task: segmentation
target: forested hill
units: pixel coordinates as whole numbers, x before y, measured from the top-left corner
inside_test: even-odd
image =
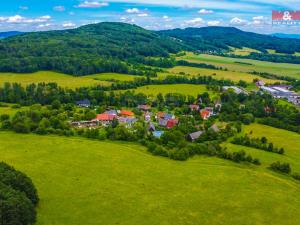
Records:
[[[194,28],[178,29],[162,31],[158,32],[161,34],[179,39],[199,50],[207,50],[207,47],[211,47],[210,51],[214,49],[218,50],[223,49],[228,50],[228,46],[236,47],[239,48],[246,47],[259,50],[265,53],[267,49],[271,49],[275,50],[279,53],[285,53],[292,54],[296,52],[300,52],[300,40],[294,39],[288,39],[253,33],[249,32],[245,32],[236,28],[230,27],[204,27],[202,28]]]
[[[76,75],[82,75],[105,72],[114,72],[147,75],[152,75],[152,72],[141,64],[154,65],[158,66],[172,64],[172,62],[164,59],[154,61],[152,57],[168,57],[170,53],[176,53],[184,50],[189,51],[204,50],[202,51],[215,50],[219,53],[230,48],[227,46],[240,47],[247,47],[260,50],[263,53],[252,53],[247,57],[266,61],[300,63],[300,58],[293,55],[276,55],[267,54],[266,49],[273,49],[279,52],[291,53],[300,52],[300,40],[294,39],[285,39],[241,31],[235,28],[215,27],[195,28],[179,29],[155,32],[147,30],[137,26],[123,23],[107,23],[91,24],[74,29],[59,31],[54,31],[27,33],[7,38],[0,40],[0,72],[33,72],[41,70],[51,70]]]
[[[171,38],[162,36],[153,31],[149,31],[137,26],[123,23],[101,23],[88,25],[75,29],[67,30],[29,33],[18,36],[8,38],[0,41],[0,71],[25,72],[31,72],[39,70],[51,70],[63,72],[76,75],[81,75],[102,72],[116,72],[127,73],[129,68],[127,62],[130,61],[136,62],[143,58],[150,56],[159,56],[163,57],[187,48],[181,43]]]
[[[15,31],[9,31],[7,32],[0,32],[0,39],[3,38],[5,38],[18,35],[23,34],[23,32]]]

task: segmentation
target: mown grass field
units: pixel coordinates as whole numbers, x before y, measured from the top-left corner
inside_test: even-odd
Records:
[[[259,79],[264,81],[267,83],[272,84],[276,82],[280,82],[280,80],[266,79],[259,76],[253,75],[248,73],[242,72],[227,71],[208,69],[191,67],[179,66],[169,69],[169,72],[172,73],[178,74],[181,72],[186,72],[184,73],[189,74],[192,76],[211,76],[215,78],[216,79],[229,79],[233,81],[237,82],[241,80],[245,81],[249,83],[252,83],[254,79]]]
[[[243,147],[244,146],[239,146],[232,144],[226,144],[228,148],[234,151],[243,149],[250,154],[255,157],[261,159],[262,165],[265,167],[267,167],[272,163],[276,161],[286,162],[290,163],[291,167],[294,172],[300,173],[300,134],[293,132],[288,131],[267,126],[259,124],[252,124],[248,126],[244,126],[243,134],[247,134],[251,137],[259,137],[257,138],[266,137],[270,143],[271,142],[276,146],[281,148],[282,146],[285,150],[285,154],[281,155],[267,152],[253,148]],[[252,134],[249,133],[252,131]]]
[[[80,77],[76,77],[69,75],[48,71],[41,71],[39,72],[26,74],[10,73],[0,73],[0,86],[1,86],[6,82],[15,83],[19,83],[25,86],[26,85],[33,83],[39,83],[43,82],[47,83],[54,82],[58,84],[58,85],[62,87],[66,87],[74,89],[74,88],[91,86],[98,85],[108,85],[111,83],[110,82],[98,80],[95,80],[93,76],[91,77],[86,76]]]
[[[231,47],[231,51],[230,54],[238,55],[243,56],[247,56],[254,52],[256,53],[260,53],[260,51],[258,51],[258,50],[245,47],[241,48],[237,48]]]
[[[185,95],[189,95],[197,97],[197,95],[206,92],[213,96],[215,94],[211,91],[208,91],[205,85],[182,84],[171,84],[169,85],[151,85],[143,86],[132,90],[136,93],[142,93],[149,96],[155,96],[160,93],[164,95],[170,93],[179,93]]]
[[[270,172],[262,167],[236,164],[231,162],[215,158],[203,157],[196,157],[184,163],[150,155],[141,146],[117,142],[101,142],[78,138],[72,138],[49,136],[23,135],[6,132],[0,132],[0,160],[8,163],[29,175],[33,180],[39,192],[40,200],[38,208],[38,225],[81,225],[120,224],[133,225],[174,224],[178,225],[197,224],[248,225],[257,224],[288,225],[297,224],[300,219],[300,184],[284,177]]]
[[[278,75],[288,76],[296,78],[300,78],[300,66],[296,64],[280,63],[276,63],[260,61],[257,60],[243,59],[224,57],[202,54],[196,55],[191,53],[187,53],[187,55],[177,59],[182,59],[187,60],[191,62],[198,62],[205,63],[221,67],[224,67],[231,71],[246,72],[253,72],[253,71],[270,73]],[[238,62],[246,63],[245,64],[237,63]]]
[[[14,108],[13,107],[12,108],[13,104],[1,103],[0,101],[0,115],[4,114],[13,115],[17,112],[20,111],[28,109],[28,107]]]

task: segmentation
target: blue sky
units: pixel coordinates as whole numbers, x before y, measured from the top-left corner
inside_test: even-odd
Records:
[[[276,26],[271,26],[271,16],[272,10],[300,10],[300,0],[109,0],[105,1],[97,0],[1,0],[0,5],[0,31],[8,31],[12,30],[29,31],[60,29],[68,29],[91,23],[107,21],[114,21],[132,23],[139,25],[145,28],[155,30],[177,28],[194,27],[211,26],[215,25],[222,26],[234,26],[244,30],[253,31],[261,33],[273,33],[277,32],[290,33],[300,33],[300,27]]]

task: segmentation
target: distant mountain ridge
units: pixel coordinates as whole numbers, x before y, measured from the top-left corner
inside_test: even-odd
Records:
[[[271,36],[282,38],[289,38],[296,39],[300,39],[300,34],[292,34],[278,33],[273,33],[275,34],[271,34]]]
[[[0,39],[3,38],[11,37],[14,36],[22,34],[24,34],[24,32],[14,31],[9,31],[5,32],[0,32]]]

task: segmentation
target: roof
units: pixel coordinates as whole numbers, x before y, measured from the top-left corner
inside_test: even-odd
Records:
[[[157,138],[160,138],[164,133],[164,131],[155,131],[151,133],[153,134],[153,136]]]
[[[104,113],[102,114],[98,114],[94,120],[92,121],[111,121],[117,117],[114,115]]]
[[[134,113],[130,111],[126,110],[121,110],[120,114],[124,116],[134,116]]]
[[[116,110],[109,110],[104,112],[106,113],[104,114],[117,115],[118,115],[118,111]]]
[[[89,100],[87,99],[83,99],[85,100],[76,101],[76,104],[79,105],[90,105],[91,104]]]
[[[165,113],[163,112],[157,112],[157,114],[156,114],[158,118],[160,118],[164,117]]]
[[[202,131],[199,131],[189,134],[189,137],[192,139],[190,140],[195,140],[199,138],[204,132]]]
[[[202,110],[200,113],[200,114],[203,120],[204,119],[205,119],[210,116],[210,112],[207,110]]]
[[[215,124],[211,126],[210,129],[212,129],[215,133],[216,131],[216,133],[220,131],[219,127]]]
[[[171,114],[170,114],[166,114],[162,117],[165,119],[171,119],[175,116]]]
[[[160,118],[162,119],[159,119],[159,125],[161,126],[165,126],[163,127],[167,126],[168,120],[164,119]]]
[[[151,108],[151,106],[149,105],[140,105],[139,104],[138,109],[143,110],[150,110]]]
[[[191,104],[190,106],[189,104],[190,109],[194,110],[198,110],[200,106],[199,105]]]
[[[178,124],[178,120],[176,119],[170,119],[169,121],[168,119],[166,126],[167,128],[171,128],[177,125]]]

